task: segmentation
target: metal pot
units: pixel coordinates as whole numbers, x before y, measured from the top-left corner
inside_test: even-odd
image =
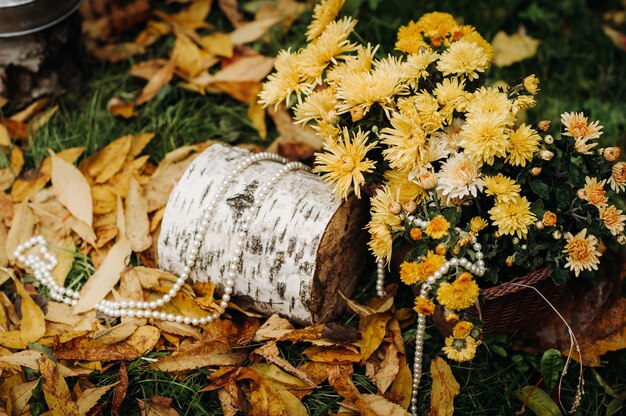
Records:
[[[82,0],[0,0],[0,37],[10,37],[23,35],[35,32],[49,27],[59,22],[68,16],[78,8]]]

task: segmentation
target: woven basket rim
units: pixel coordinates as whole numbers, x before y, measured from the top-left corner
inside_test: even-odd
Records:
[[[533,271],[523,276],[517,277],[509,281],[496,286],[484,289],[481,289],[481,293],[485,299],[490,300],[496,299],[507,295],[524,291],[529,289],[523,286],[519,286],[518,284],[523,284],[529,286],[533,286],[539,282],[551,277],[551,271],[547,266]]]

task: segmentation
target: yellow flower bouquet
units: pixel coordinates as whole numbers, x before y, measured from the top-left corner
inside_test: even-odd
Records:
[[[604,251],[625,243],[625,216],[612,199],[626,188],[626,162],[619,162],[620,150],[614,147],[601,149],[597,141],[603,130],[597,121],[590,122],[583,113],[563,113],[558,127],[545,120],[533,126],[522,122],[523,110],[534,107],[540,81],[532,74],[505,87],[484,85],[483,75],[493,59],[492,47],[472,26],[460,24],[452,15],[433,11],[399,29],[395,46],[397,53],[381,56],[376,45],[355,43],[349,39],[357,22],[349,17],[336,19],[344,0],[324,0],[315,8],[314,19],[307,33],[308,44],[302,49],[281,51],[259,97],[265,106],[285,103],[292,111],[296,123],[311,125],[324,140],[324,149],[316,156],[315,168],[333,188],[338,198],[361,197],[363,188],[376,189],[371,199],[370,237],[369,247],[383,269],[394,259],[403,282],[419,287],[414,309],[422,316],[432,315],[438,308],[452,327],[442,351],[451,359],[462,361],[472,359],[481,340],[481,323],[470,310],[479,303],[480,287],[496,286],[518,276],[541,270],[557,284],[596,271]],[[380,280],[376,290],[383,292]]]

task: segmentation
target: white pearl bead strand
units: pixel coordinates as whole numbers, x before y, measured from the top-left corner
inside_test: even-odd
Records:
[[[434,284],[449,272],[452,267],[461,267],[473,274],[479,276],[483,276],[486,270],[481,245],[474,236],[471,241],[472,247],[475,253],[476,260],[475,264],[465,258],[452,258],[444,263],[441,267],[430,276],[426,280],[421,286],[420,293],[420,297],[427,299]],[[411,402],[411,411],[412,415],[417,416],[417,396],[422,373],[423,344],[426,325],[426,316],[422,314],[418,313],[418,321],[415,342],[415,352],[413,368],[413,376]],[[380,258],[377,263],[377,275],[376,290],[378,296],[384,296],[385,260]],[[419,228],[425,228],[428,222],[412,215],[406,217],[409,224]]]
[[[274,153],[262,152],[250,156],[240,163],[226,177],[224,183],[220,185],[213,200],[209,203],[194,231],[183,270],[168,293],[156,300],[148,302],[141,302],[123,300],[119,302],[104,300],[95,305],[95,309],[106,315],[114,317],[127,317],[150,318],[192,325],[202,325],[216,320],[226,310],[234,287],[236,275],[236,264],[242,254],[242,250],[252,216],[248,214],[240,225],[235,251],[229,263],[227,275],[222,278],[222,294],[218,311],[200,318],[195,318],[155,311],[171,300],[183,286],[196,262],[199,250],[202,245],[213,212],[216,208],[217,202],[222,200],[230,184],[236,179],[237,175],[252,164],[262,161],[271,161],[285,164],[260,190],[250,210],[257,210],[270,189],[287,173],[295,170],[310,171],[310,167],[299,162],[292,162]],[[17,260],[31,268],[36,279],[49,290],[52,299],[72,306],[76,305],[80,296],[78,292],[61,286],[56,283],[50,272],[59,264],[57,258],[48,250],[45,238],[40,234],[17,246],[14,254]],[[39,256],[31,254],[24,255],[25,251],[39,245]]]

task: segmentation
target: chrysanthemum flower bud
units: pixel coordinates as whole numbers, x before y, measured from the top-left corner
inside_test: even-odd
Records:
[[[538,230],[543,230],[545,227],[544,223],[541,221],[537,221],[535,225]]]
[[[532,95],[536,95],[539,90],[538,85],[539,87],[539,79],[533,74],[534,75],[527,76],[523,81],[523,85],[527,92],[528,92]]]
[[[549,120],[542,120],[538,122],[538,128],[541,130],[545,132],[546,131],[550,128],[551,124],[551,121]]]
[[[411,172],[408,179],[415,183],[419,186],[426,190],[432,189],[436,187],[438,182],[435,174],[431,171],[427,169],[423,169],[418,172]]]
[[[586,195],[586,194],[584,189],[579,189],[576,194],[578,198],[582,200],[585,199]]]
[[[409,214],[414,212],[417,208],[417,204],[412,200],[407,200],[402,203],[402,208],[405,213]]]
[[[546,160],[544,161],[549,161],[554,157],[554,153],[552,151],[546,150],[542,150],[539,155],[541,159]]]
[[[400,203],[393,201],[390,204],[389,202],[388,209],[389,213],[396,215],[400,214],[402,211],[402,207]]]
[[[508,256],[505,260],[505,263],[508,267],[512,267],[514,263],[513,262],[513,258],[512,256]]]
[[[410,236],[413,241],[417,241],[421,239],[423,234],[420,228],[412,228],[410,231]]]
[[[617,242],[621,245],[626,245],[626,236],[623,234],[621,234],[617,236]]]
[[[562,234],[561,231],[557,230],[556,230],[552,233],[552,237],[557,240],[558,240],[562,238]]]
[[[554,139],[552,135],[546,135],[544,138],[544,142],[549,145],[553,144],[554,143]]]
[[[542,223],[546,226],[553,226],[557,223],[557,218],[556,214],[550,211],[545,211],[545,212],[542,219]]]
[[[531,173],[533,176],[537,176],[542,173],[542,168],[540,167],[535,167],[531,169]]]
[[[618,159],[621,153],[620,149],[617,147],[609,147],[604,149],[603,154],[604,159],[610,162],[612,162]]]

